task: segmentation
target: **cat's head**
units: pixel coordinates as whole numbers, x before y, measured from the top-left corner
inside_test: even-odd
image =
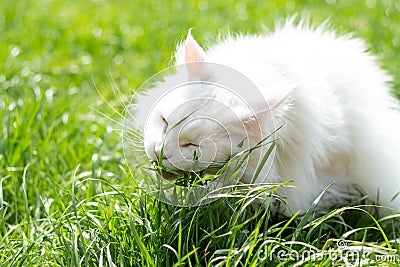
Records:
[[[142,129],[144,134],[144,145],[147,156],[153,160],[158,161],[162,160],[162,165],[173,170],[194,171],[215,167],[220,167],[236,154],[252,145],[252,140],[260,140],[262,126],[260,126],[261,114],[255,114],[248,102],[239,95],[237,91],[221,86],[217,83],[226,76],[231,86],[236,86],[244,81],[235,82],[230,75],[218,70],[211,65],[206,63],[206,54],[189,33],[187,39],[179,48],[185,64],[177,66],[178,74],[167,77],[146,92],[137,95],[134,122],[135,126]],[[249,88],[243,85],[245,91],[250,98],[259,100],[260,96],[251,96]],[[182,63],[182,58],[176,60]]]
[[[239,111],[231,106],[231,102],[223,98],[224,90],[213,85],[199,83],[186,85],[172,90],[158,100],[149,114],[144,129],[144,140],[145,150],[149,158],[157,161],[161,159],[163,166],[175,170],[196,171],[211,167],[220,167],[247,145],[248,141],[248,129],[241,119]]]

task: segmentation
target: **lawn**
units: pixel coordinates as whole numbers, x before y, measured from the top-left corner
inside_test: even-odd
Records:
[[[168,66],[175,46],[192,26],[194,36],[202,44],[212,43],[220,33],[235,32],[258,33],[272,27],[275,21],[297,13],[308,16],[316,25],[329,18],[340,33],[350,33],[365,39],[382,64],[395,78],[393,83],[394,93],[400,98],[400,1],[385,0],[350,1],[346,0],[308,1],[279,0],[261,1],[145,1],[123,0],[110,1],[1,0],[0,7],[0,266],[264,266],[285,266],[292,264],[315,266],[371,266],[400,264],[399,231],[400,220],[397,216],[382,218],[375,216],[377,208],[362,208],[358,206],[367,202],[363,199],[346,207],[323,212],[310,209],[303,218],[296,214],[291,218],[271,215],[269,209],[254,210],[250,205],[256,192],[237,191],[230,197],[198,208],[180,208],[166,205],[149,196],[139,188],[134,177],[128,170],[121,143],[121,115],[126,99],[150,76]]]

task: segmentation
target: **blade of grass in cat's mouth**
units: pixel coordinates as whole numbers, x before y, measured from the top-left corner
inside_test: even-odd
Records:
[[[165,167],[161,165],[156,161],[154,161],[153,160],[152,165],[159,173],[163,178],[169,181],[175,180],[176,179],[180,176],[179,172],[170,170]]]
[[[152,161],[152,165],[159,175],[160,175],[165,179],[177,185],[188,187],[186,186],[197,186],[199,185],[204,186],[209,180],[213,180],[215,177],[215,175],[207,175],[208,171],[206,169],[198,171],[188,171],[176,170],[172,170],[164,166],[156,161]]]

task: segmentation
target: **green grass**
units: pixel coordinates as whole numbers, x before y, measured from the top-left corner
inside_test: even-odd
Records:
[[[296,214],[291,218],[270,215],[270,209],[254,209],[250,203],[266,188],[233,191],[228,198],[197,208],[179,208],[160,203],[139,189],[134,178],[129,174],[123,154],[119,125],[111,120],[121,120],[117,112],[124,111],[121,101],[152,74],[168,66],[175,45],[185,34],[190,27],[194,27],[194,36],[203,44],[211,43],[219,32],[236,31],[254,33],[273,25],[274,20],[297,12],[310,15],[316,25],[329,17],[340,32],[352,32],[368,41],[372,52],[378,55],[384,67],[396,77],[393,85],[395,94],[400,97],[400,3],[396,1],[348,1],[344,0],[316,1],[249,1],[245,3],[234,0],[220,1],[166,1],[154,2],[121,0],[77,1],[26,0],[12,1],[2,0],[0,7],[0,266],[174,266],[286,266],[301,261],[295,255],[311,249],[319,252],[320,258],[311,258],[303,265],[316,266],[345,265],[345,260],[355,260],[355,266],[367,265],[341,246],[344,240],[353,254],[393,266],[399,265],[399,220],[396,216],[377,220],[375,208],[367,208],[372,214],[355,205],[364,204],[364,199],[350,207],[340,208],[322,214],[313,207],[302,219]],[[122,93],[113,94],[111,76]],[[282,264],[277,257],[287,251]],[[95,84],[104,98],[96,91]]]

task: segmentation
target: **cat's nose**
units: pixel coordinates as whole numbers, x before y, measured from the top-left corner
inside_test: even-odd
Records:
[[[157,159],[161,158],[160,157],[160,152],[161,154],[160,150],[156,149],[155,148],[154,152]],[[164,160],[168,159],[167,158],[165,154],[166,153],[163,153],[162,158]]]

